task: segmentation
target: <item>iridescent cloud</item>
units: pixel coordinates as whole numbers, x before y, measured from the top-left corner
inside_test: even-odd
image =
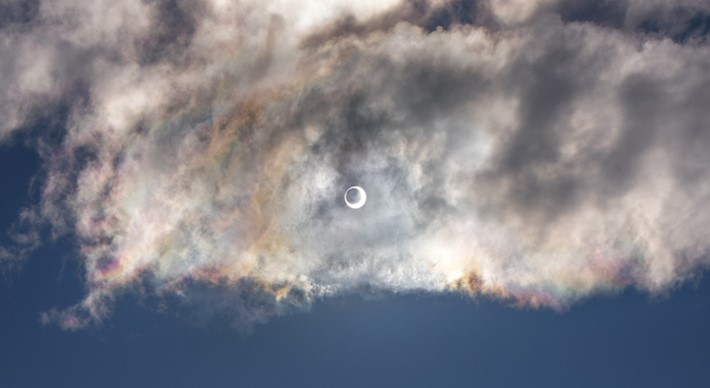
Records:
[[[248,325],[330,296],[363,291],[459,293],[496,298],[519,305],[562,309],[587,296],[634,287],[658,293],[700,273],[708,263],[710,215],[708,211],[710,147],[710,48],[708,38],[710,7],[699,1],[656,2],[624,1],[595,8],[590,1],[297,1],[96,1],[90,5],[72,0],[54,0],[31,8],[10,1],[8,18],[0,21],[0,62],[6,70],[0,77],[0,139],[30,136],[45,164],[41,203],[20,217],[29,225],[49,224],[53,235],[75,237],[85,274],[87,297],[73,307],[44,312],[43,319],[73,329],[104,320],[116,295],[141,293],[181,302],[197,310],[231,314],[238,325]],[[343,202],[343,191],[356,184],[366,188],[369,200],[361,210],[348,209]],[[36,237],[0,250],[1,261],[37,244]],[[59,135],[36,129],[49,117],[59,121]]]

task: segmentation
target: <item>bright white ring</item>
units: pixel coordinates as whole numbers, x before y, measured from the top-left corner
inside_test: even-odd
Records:
[[[358,186],[352,186],[346,190],[344,196],[344,200],[347,206],[352,209],[359,209],[363,207],[367,199],[367,196],[365,191],[362,187]],[[348,201],[348,193],[352,190],[356,190],[359,195],[359,200],[355,202]]]

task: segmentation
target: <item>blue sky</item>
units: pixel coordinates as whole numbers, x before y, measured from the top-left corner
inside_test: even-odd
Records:
[[[0,387],[386,386],[707,387],[710,383],[710,303],[708,299],[710,166],[710,6],[706,1],[474,0],[282,1],[276,0],[163,0],[84,3],[76,0],[9,0],[0,4],[0,338]],[[349,207],[347,189],[359,185],[361,204]]]
[[[29,260],[25,271],[4,288],[0,301],[3,313],[0,359],[3,365],[2,384],[8,387],[70,386],[74,387],[233,386],[267,387],[280,386],[309,387],[316,386],[511,387],[517,386],[582,387],[666,386],[703,387],[710,381],[707,326],[710,321],[707,281],[675,290],[671,295],[654,300],[630,290],[615,297],[600,297],[583,303],[564,313],[512,308],[490,300],[473,301],[455,296],[391,296],[374,301],[350,296],[318,303],[309,311],[274,319],[246,335],[225,327],[223,321],[199,325],[145,308],[131,299],[119,302],[113,319],[99,328],[71,333],[40,324],[37,311],[59,304],[68,303],[82,292],[73,267],[65,268],[60,280],[61,262],[52,256],[58,252],[51,250]]]

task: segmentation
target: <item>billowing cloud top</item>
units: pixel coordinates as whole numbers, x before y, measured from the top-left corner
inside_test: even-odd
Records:
[[[75,306],[44,312],[42,318],[73,329],[104,320],[116,295],[137,293],[183,302],[198,310],[230,314],[237,325],[248,325],[320,298],[368,289],[391,292],[459,292],[497,298],[525,306],[563,308],[586,296],[631,286],[657,293],[698,274],[708,263],[710,219],[710,113],[710,5],[705,1],[484,0],[338,1],[225,0],[11,1],[0,3],[0,139],[28,138],[43,160],[41,203],[20,213],[14,235],[18,243],[0,250],[0,256],[7,264],[38,243],[42,229],[75,239],[85,273],[86,298]],[[351,210],[343,203],[343,192],[354,184],[366,188],[368,201],[362,209]]]

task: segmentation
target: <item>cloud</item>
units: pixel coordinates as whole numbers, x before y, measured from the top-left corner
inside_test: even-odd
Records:
[[[140,294],[183,305],[198,317],[228,315],[242,328],[333,295],[374,290],[389,292],[459,292],[496,298],[522,305],[562,309],[587,296],[633,287],[659,293],[699,274],[708,263],[707,162],[710,90],[707,6],[702,2],[483,1],[329,2],[134,1],[81,4],[65,0],[31,6],[10,2],[0,28],[0,60],[8,71],[0,75],[0,139],[31,132],[46,171],[41,202],[31,211],[33,224],[50,224],[54,236],[70,235],[76,240],[85,273],[87,298],[73,307],[45,312],[41,319],[74,329],[105,320],[117,295]],[[342,192],[355,183],[367,189],[368,203],[358,212],[343,206]],[[36,116],[62,120],[58,133],[37,131]]]

